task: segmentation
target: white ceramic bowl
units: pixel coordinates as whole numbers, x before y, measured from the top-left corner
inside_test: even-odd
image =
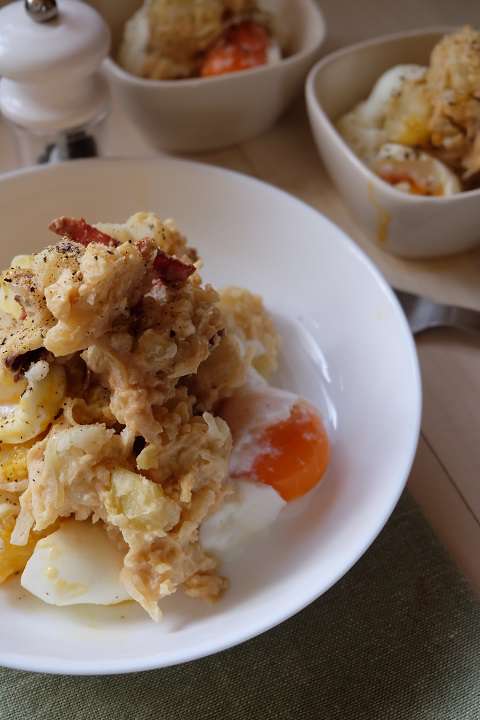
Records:
[[[315,0],[276,0],[279,21],[293,54],[276,64],[219,77],[170,81],[154,81],[139,78],[122,69],[112,57],[107,60],[105,66],[114,91],[127,112],[155,149],[179,152],[198,152],[223,147],[249,139],[269,129],[301,90],[306,74],[319,55],[320,48],[325,36],[325,26],[322,14]],[[141,4],[140,0],[122,0],[114,4],[96,0],[93,4],[103,13],[112,30],[114,56],[118,45],[124,23]]]
[[[445,33],[450,32],[453,28],[437,28],[421,31],[392,35],[355,45],[331,54],[316,64],[309,74],[306,87],[307,104],[312,129],[319,152],[339,192],[369,237],[386,251],[408,258],[434,257],[464,251],[480,244],[480,189],[442,198],[413,196],[396,190],[373,173],[351,150],[334,127],[334,122],[343,114],[367,97],[375,82],[385,70],[397,64],[412,63],[427,65],[432,48]]]
[[[157,626],[134,604],[112,608],[58,608],[45,605],[20,590],[16,579],[0,587],[0,665],[50,672],[87,674],[114,673],[155,668],[201,657],[241,642],[283,621],[322,594],[352,566],[374,539],[389,516],[403,488],[415,452],[420,419],[420,383],[415,349],[405,319],[392,293],[374,266],[344,233],[316,211],[283,192],[255,180],[220,169],[167,158],[149,161],[125,160],[80,161],[14,174],[0,179],[0,207],[3,243],[0,247],[0,268],[8,263],[11,255],[40,247],[53,238],[46,230],[49,219],[60,214],[82,215],[91,220],[121,220],[138,209],[152,209],[164,216],[173,216],[205,258],[204,277],[216,285],[239,284],[261,293],[276,319],[284,341],[278,382],[316,403],[328,424],[333,448],[330,468],[323,482],[306,497],[287,506],[269,534],[255,540],[243,557],[224,567],[232,585],[223,600],[213,606],[176,595],[164,602],[165,620]]]

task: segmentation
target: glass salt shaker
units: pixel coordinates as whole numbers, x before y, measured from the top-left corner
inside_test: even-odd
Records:
[[[100,71],[101,63],[108,53],[110,45],[110,32],[105,22],[93,8],[79,0],[59,0],[57,8],[56,0],[26,0],[12,3],[0,9],[0,110],[8,122],[16,143],[19,164],[24,166],[99,155],[101,151],[103,131],[110,104],[108,86]]]

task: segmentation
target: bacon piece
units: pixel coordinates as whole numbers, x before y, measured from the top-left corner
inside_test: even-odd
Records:
[[[138,240],[135,244],[143,258],[146,259],[151,248],[151,243],[148,238],[145,238]]]
[[[166,285],[174,285],[186,282],[190,275],[194,273],[196,269],[194,265],[188,265],[177,259],[168,255],[159,249],[153,263],[153,267],[156,272],[159,279]]]
[[[68,238],[71,241],[86,246],[92,242],[94,242],[108,246],[115,247],[119,244],[117,240],[95,228],[86,222],[83,218],[77,219],[63,216],[52,221],[49,225],[49,229],[57,235]]]

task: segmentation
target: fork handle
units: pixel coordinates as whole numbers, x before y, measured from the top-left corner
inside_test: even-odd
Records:
[[[480,333],[480,312],[478,311],[460,307],[452,306],[443,306],[444,310],[443,315],[443,321],[441,324],[467,331],[472,332]]]

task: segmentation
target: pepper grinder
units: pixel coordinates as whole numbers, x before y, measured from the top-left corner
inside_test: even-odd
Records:
[[[0,109],[13,132],[17,147],[19,164],[23,166],[98,155],[101,151],[102,132],[110,104],[108,86],[99,69],[110,48],[110,32],[105,22],[93,8],[79,0],[59,0],[58,7],[55,0],[19,0],[4,7],[0,12]]]

